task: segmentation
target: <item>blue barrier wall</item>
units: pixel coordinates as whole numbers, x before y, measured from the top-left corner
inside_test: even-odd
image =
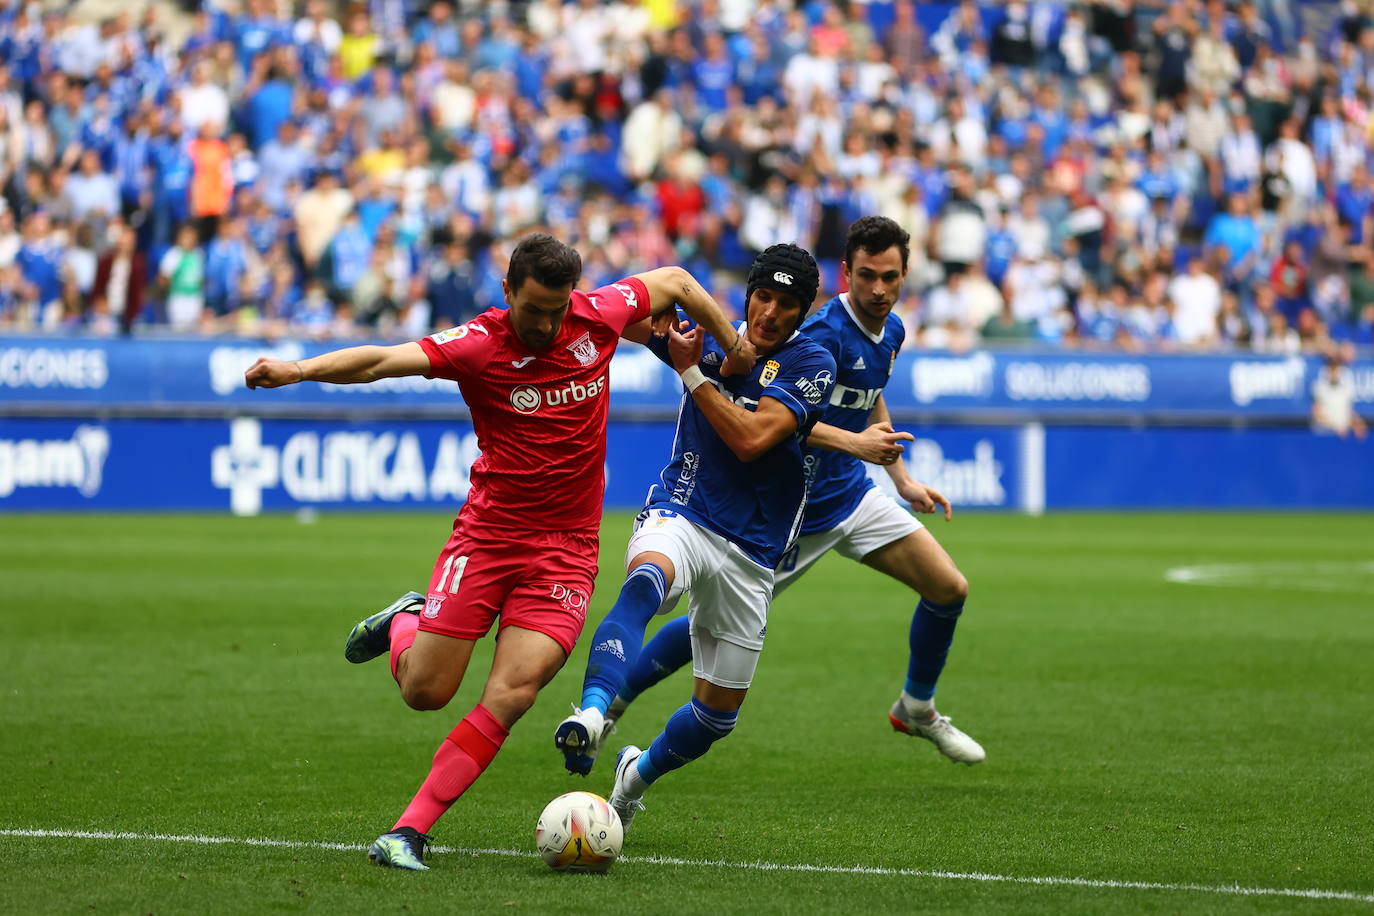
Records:
[[[453,382],[403,378],[358,386],[307,384],[269,391],[243,389],[242,372],[261,354],[294,360],[326,349],[305,343],[0,338],[0,510],[81,509],[230,509],[242,513],[303,506],[452,509],[466,497],[477,442]],[[982,351],[963,355],[919,353],[898,356],[886,396],[899,425],[919,436],[905,456],[913,476],[940,489],[960,507],[1010,509],[1205,507],[1374,507],[1374,445],[1314,435],[1306,427],[1317,359],[1240,356],[1138,356]],[[607,469],[607,506],[637,508],[668,455],[681,388],[675,375],[644,349],[626,345],[613,361]],[[1354,365],[1358,402],[1365,414],[1374,408],[1374,361]]]
[[[479,452],[469,423],[428,419],[365,421],[235,418],[82,418],[0,417],[0,506],[12,510],[230,509],[242,513],[298,507],[454,509],[467,495],[469,467]],[[1021,425],[907,427],[919,437],[905,456],[912,475],[940,489],[960,508],[1009,509],[1211,507],[1374,507],[1373,444],[1316,436],[1304,429],[1147,428]],[[667,422],[615,421],[608,431],[607,506],[637,509],[669,453],[674,428]]]
[[[1321,365],[1317,358],[1201,355],[1135,355],[980,351],[964,355],[904,353],[897,357],[885,398],[899,412],[1052,419],[1097,418],[1107,415],[1187,420],[1234,418],[1305,421],[1310,407],[1310,387]],[[250,391],[243,387],[243,372],[261,354],[293,361],[330,348],[292,341],[264,344],[249,342],[0,338],[0,411],[112,407],[143,409],[317,413],[370,411],[451,412],[461,406],[455,383],[421,378],[391,379],[368,385],[308,384],[270,391]],[[662,413],[674,411],[680,390],[675,374],[643,348],[627,344],[616,353],[610,374],[613,411]],[[1374,361],[1364,360],[1353,364],[1358,403],[1366,410],[1374,409]]]

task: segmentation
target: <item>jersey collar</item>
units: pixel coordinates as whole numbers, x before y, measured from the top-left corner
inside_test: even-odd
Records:
[[[850,303],[848,292],[838,294],[838,298],[850,318],[859,330],[874,343],[880,345],[883,343],[884,333],[875,334],[869,331],[862,321],[857,315]]]

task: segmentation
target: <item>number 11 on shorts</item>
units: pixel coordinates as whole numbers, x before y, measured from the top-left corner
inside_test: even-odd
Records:
[[[436,590],[441,592],[445,590],[445,584],[449,579],[450,574],[452,574],[452,580],[448,587],[449,594],[456,594],[459,587],[460,581],[468,561],[468,556],[450,556],[445,562],[442,576],[437,585]]]

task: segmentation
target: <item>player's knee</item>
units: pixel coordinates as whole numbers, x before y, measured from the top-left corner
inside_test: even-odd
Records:
[[[969,585],[966,577],[956,569],[933,584],[922,596],[930,602],[946,607],[956,607],[961,608],[967,599],[969,591]]]
[[[539,684],[533,681],[490,683],[483,695],[482,703],[490,709],[501,709],[504,718],[514,721],[520,717],[534,705],[540,688]]]
[[[403,699],[413,709],[423,711],[431,711],[443,708],[452,697],[454,690],[432,682],[417,682],[402,683],[401,688]]]

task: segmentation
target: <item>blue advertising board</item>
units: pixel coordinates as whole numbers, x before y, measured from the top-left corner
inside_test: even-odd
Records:
[[[468,494],[470,466],[479,454],[475,435],[467,421],[231,418],[110,418],[0,417],[0,510],[206,510],[245,513],[302,507],[364,509],[408,508],[456,511]],[[1049,426],[1033,423],[1019,426],[945,426],[909,428],[918,437],[904,456],[912,475],[942,491],[959,509],[1012,509],[1210,507],[1374,507],[1374,440],[1359,442],[1315,435],[1305,429],[1148,428]],[[671,423],[614,421],[608,427],[606,505],[613,508],[638,508],[669,455],[674,429]]]
[[[1008,350],[951,354],[926,352],[898,354],[885,397],[897,417],[933,414],[996,418],[1070,420],[1079,417],[1146,417],[1158,421],[1233,418],[1289,421],[1308,418],[1311,386],[1321,365],[1317,358],[1244,355],[1122,355]],[[454,382],[420,378],[388,379],[366,385],[307,384],[270,391],[250,391],[242,385],[243,372],[260,354],[291,360],[325,351],[323,345],[293,341],[266,343],[236,340],[108,340],[49,338],[0,338],[0,412],[101,409],[275,413],[440,413],[451,416],[463,409]],[[681,388],[675,374],[645,349],[628,343],[618,351],[611,366],[611,408],[620,415],[652,414],[660,417],[674,413]],[[1357,404],[1363,413],[1374,412],[1374,360],[1353,364]]]

